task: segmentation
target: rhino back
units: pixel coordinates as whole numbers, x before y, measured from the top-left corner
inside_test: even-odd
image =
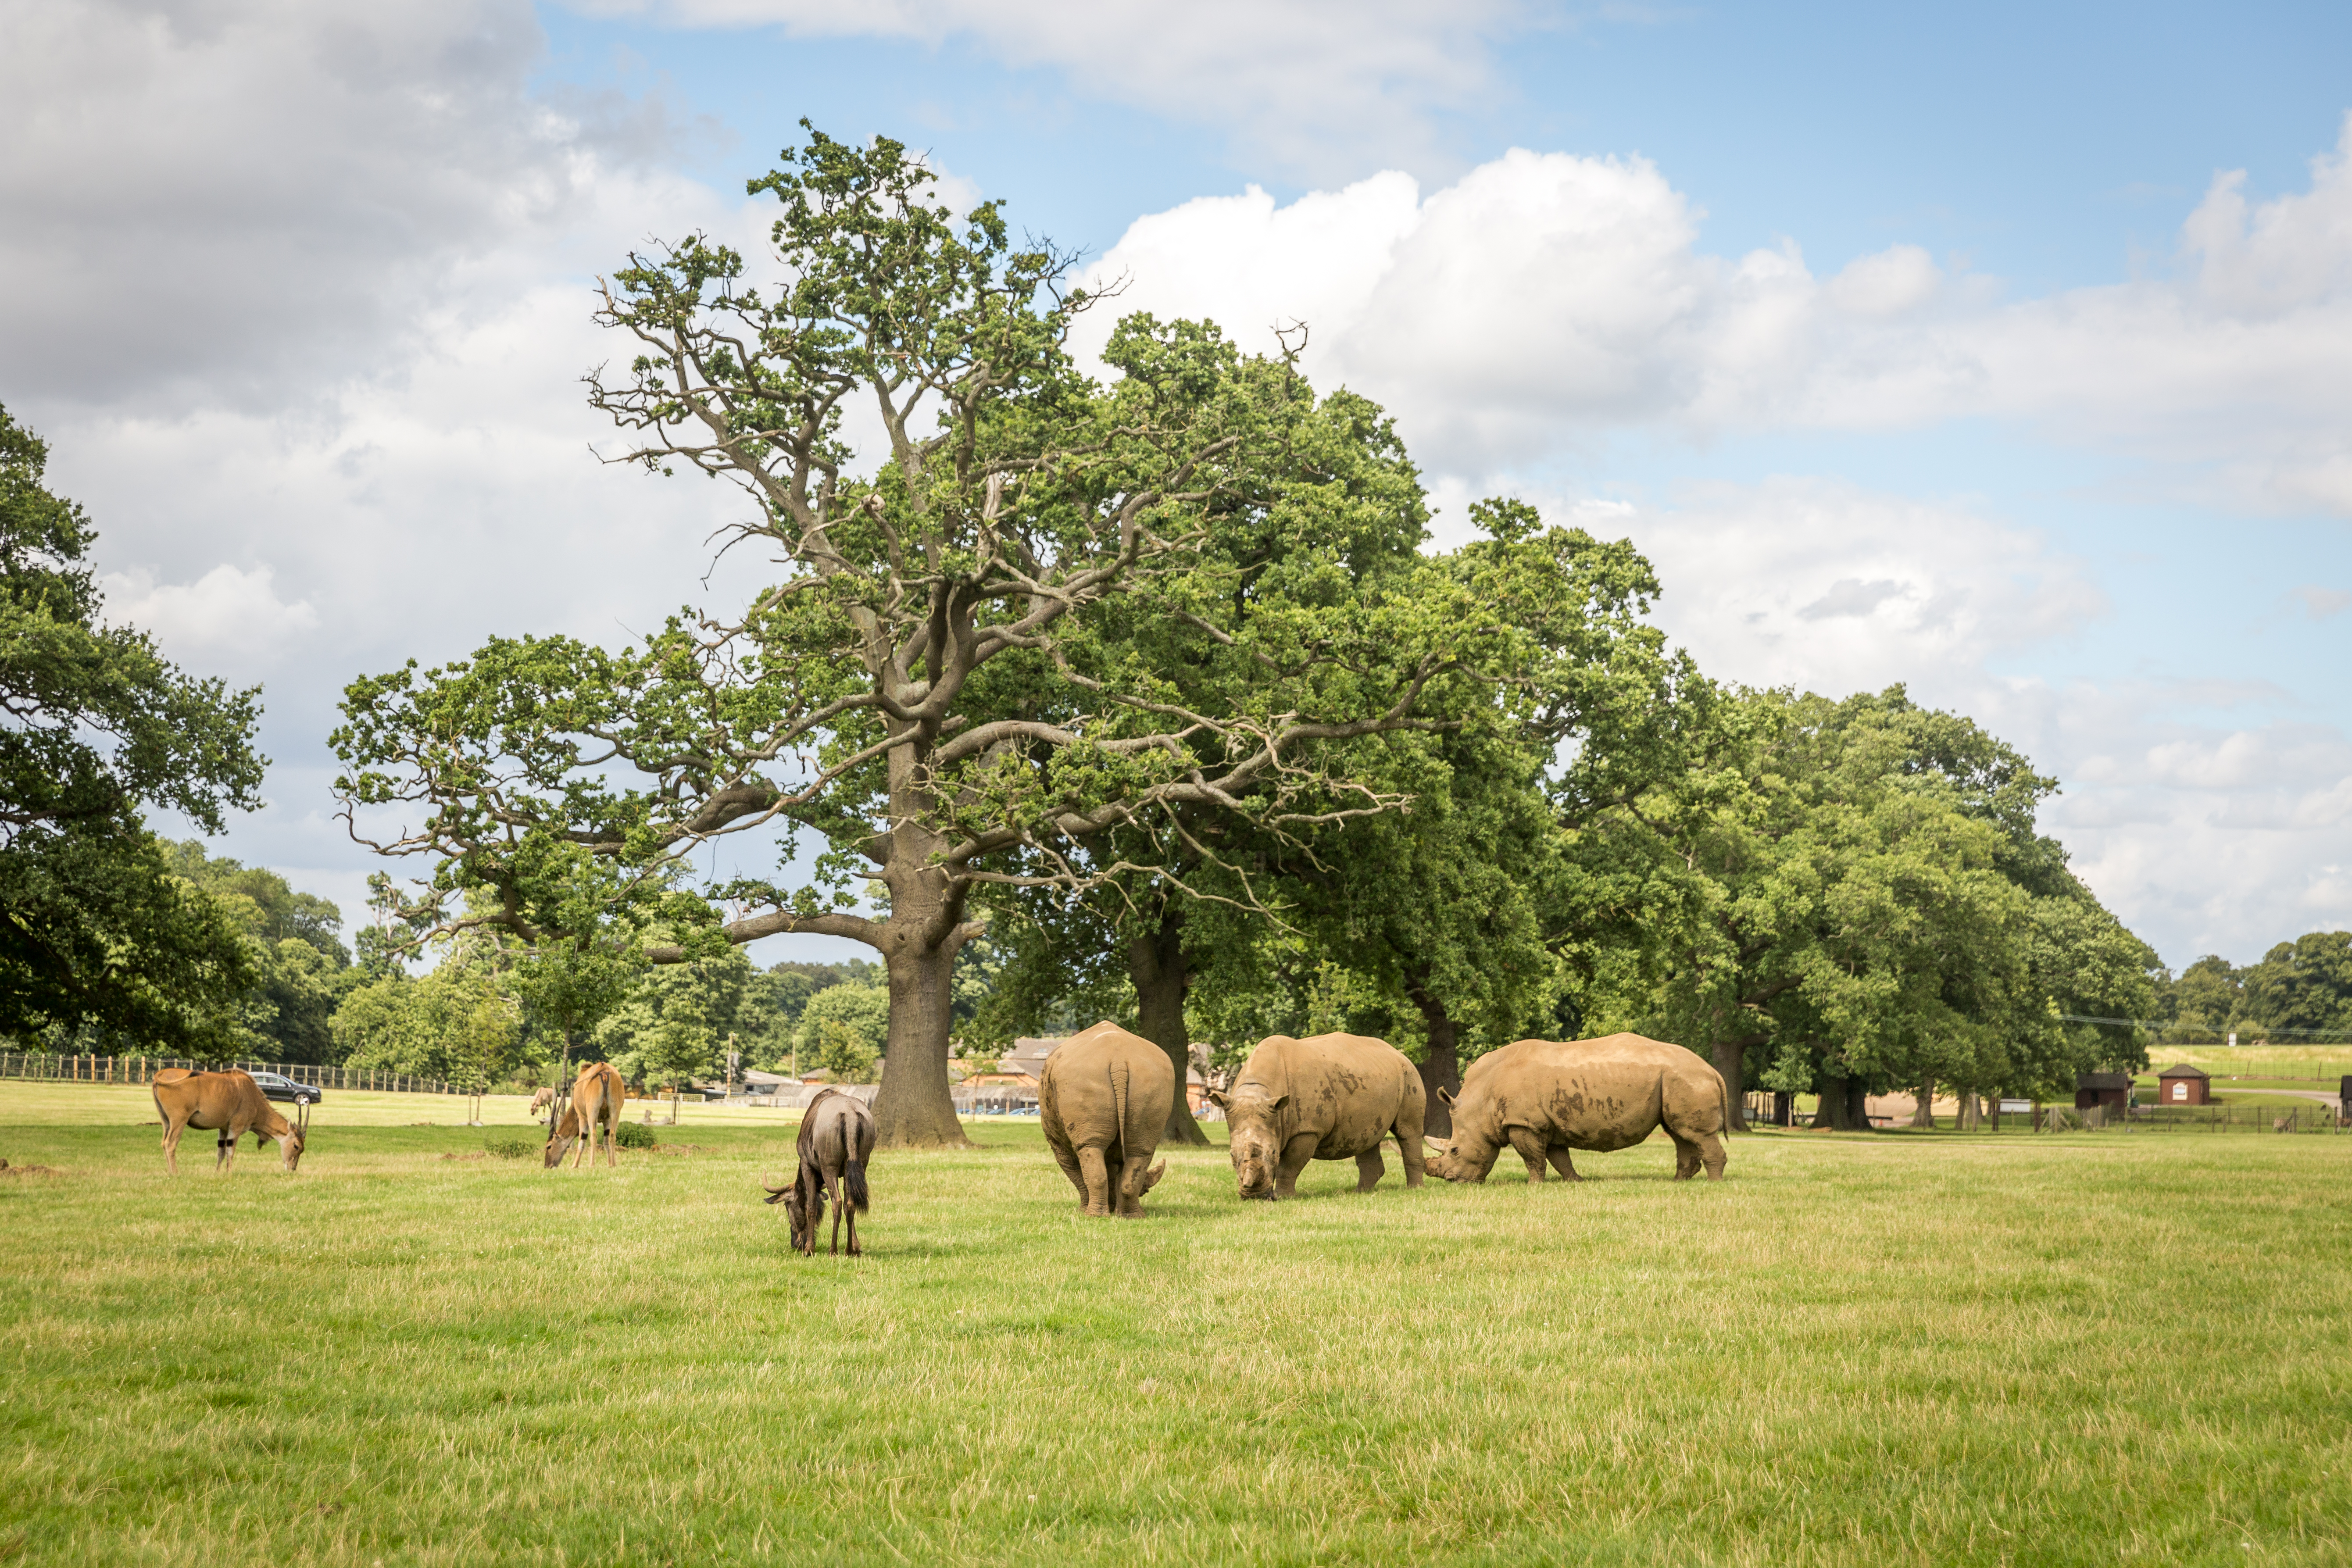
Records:
[[[1344,1034],[1330,1034],[1302,1039],[1272,1036],[1252,1053],[1235,1084],[1258,1083],[1270,1094],[1291,1097],[1280,1114],[1283,1141],[1311,1131],[1318,1137],[1317,1159],[1349,1158],[1375,1147],[1410,1110],[1410,1136],[1418,1137],[1422,1091],[1419,1077],[1408,1059],[1383,1040]]]
[[[1045,1059],[1040,1081],[1041,1121],[1046,1123],[1048,1138],[1055,1136],[1055,1123],[1070,1145],[1107,1147],[1123,1142],[1112,1068],[1122,1064],[1126,1068],[1129,1124],[1159,1131],[1173,1108],[1174,1070],[1165,1052],[1149,1040],[1103,1022],[1069,1038]]]
[[[1512,1125],[1535,1129],[1575,1148],[1604,1152],[1639,1144],[1664,1122],[1679,1133],[1720,1130],[1721,1079],[1705,1060],[1684,1047],[1628,1033],[1572,1043],[1524,1039],[1477,1058],[1467,1076],[1456,1121],[1471,1117],[1484,1133],[1499,1142]]]

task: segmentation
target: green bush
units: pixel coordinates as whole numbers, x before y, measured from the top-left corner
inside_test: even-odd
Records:
[[[490,1153],[503,1159],[522,1159],[538,1152],[542,1146],[541,1142],[525,1137],[493,1137],[485,1139],[485,1147]]]
[[[657,1141],[653,1130],[639,1123],[623,1121],[618,1125],[615,1135],[618,1145],[625,1149],[650,1149],[656,1146]]]

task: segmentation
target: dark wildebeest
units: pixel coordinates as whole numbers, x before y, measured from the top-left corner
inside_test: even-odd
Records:
[[[625,1092],[618,1070],[601,1061],[583,1065],[562,1119],[551,1128],[543,1153],[543,1168],[556,1168],[584,1131],[586,1139],[574,1161],[575,1170],[583,1161],[593,1163],[600,1128],[604,1137],[604,1154],[608,1163],[617,1168],[616,1141],[618,1121]]]
[[[279,1142],[284,1170],[294,1173],[303,1151],[304,1132],[274,1110],[253,1078],[240,1069],[209,1071],[167,1068],[158,1073],[150,1088],[164,1126],[163,1143],[171,1173],[176,1174],[176,1148],[186,1127],[217,1131],[216,1172],[231,1168],[236,1142],[247,1131]]]
[[[1142,1197],[1164,1174],[1165,1162],[1154,1168],[1151,1158],[1173,1105],[1176,1089],[1174,1068],[1160,1047],[1104,1020],[1063,1042],[1045,1060],[1040,1077],[1040,1122],[1051,1152],[1079,1194],[1086,1215],[1139,1217]]]
[[[1676,1179],[1689,1179],[1704,1168],[1710,1179],[1720,1179],[1727,1158],[1720,1139],[1729,1121],[1726,1082],[1711,1064],[1684,1047],[1627,1033],[1578,1042],[1520,1040],[1475,1059],[1465,1078],[1461,1095],[1452,1100],[1454,1139],[1447,1144],[1433,1144],[1427,1168],[1449,1182],[1483,1182],[1506,1146],[1521,1155],[1531,1184],[1541,1182],[1547,1162],[1567,1181],[1580,1180],[1571,1163],[1570,1150],[1605,1152],[1635,1146],[1663,1126],[1676,1146]]]
[[[804,1111],[796,1143],[797,1167],[790,1187],[767,1187],[769,1204],[784,1203],[795,1249],[813,1257],[815,1226],[823,1221],[828,1192],[835,1207],[830,1252],[839,1251],[843,1215],[848,1215],[848,1253],[860,1255],[855,1218],[869,1207],[866,1171],[877,1137],[873,1114],[861,1100],[841,1089],[829,1088],[820,1092]]]

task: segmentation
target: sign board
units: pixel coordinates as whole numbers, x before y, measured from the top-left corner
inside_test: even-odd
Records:
[[[2000,1113],[2029,1113],[2032,1108],[2032,1103],[2030,1100],[2017,1099],[2002,1099],[1998,1101],[1998,1108]]]
[[[2236,1032],[2229,1032],[2226,1037],[2226,1043],[2229,1047],[2235,1048],[2238,1043],[2238,1037]]]

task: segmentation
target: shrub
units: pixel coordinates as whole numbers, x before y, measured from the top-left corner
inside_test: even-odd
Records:
[[[616,1141],[619,1147],[626,1149],[650,1149],[656,1146],[657,1140],[651,1129],[639,1123],[623,1121],[616,1128]]]
[[[503,1159],[518,1159],[526,1158],[540,1152],[542,1146],[541,1142],[524,1137],[493,1137],[485,1139],[485,1147],[490,1153]]]

